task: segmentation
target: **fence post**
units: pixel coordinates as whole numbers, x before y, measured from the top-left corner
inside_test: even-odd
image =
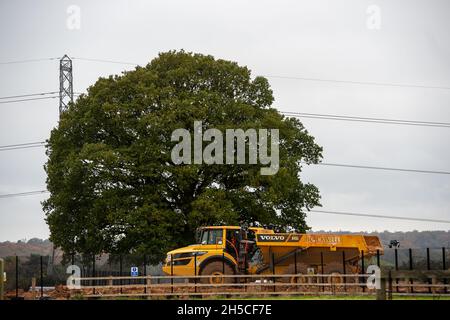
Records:
[[[342,251],[342,256],[343,268],[343,272],[344,276],[343,277],[344,287],[344,291],[347,291],[346,282],[346,270],[345,255],[345,251]]]
[[[151,285],[152,285],[151,276],[146,276],[146,288]],[[152,293],[152,291],[150,287],[149,290],[150,288],[149,293]],[[150,295],[147,297],[150,298]]]
[[[345,257],[345,251],[342,251],[342,266],[343,274],[346,274],[346,270]]]
[[[194,255],[194,275],[197,276],[197,252],[195,252]]]
[[[443,270],[444,270],[448,269],[446,267],[446,248],[444,247],[442,247],[442,266]]]
[[[121,276],[122,278],[123,266],[123,258],[121,254],[119,257],[119,270],[120,282],[119,280],[120,286],[120,291],[121,295],[123,292],[122,288],[122,284],[123,284],[122,280]]]
[[[364,250],[361,250],[361,265],[362,273],[365,274],[365,269]],[[365,292],[365,285],[362,286],[362,291]],[[367,281],[365,277],[362,277],[363,282]]]
[[[173,263],[174,263],[173,259],[173,255],[171,254],[170,264],[171,276],[171,293],[173,293]]]
[[[430,248],[427,247],[426,249],[427,263],[427,270],[431,270],[430,255]],[[431,287],[427,288],[429,289],[429,293],[432,293],[432,291]],[[429,279],[427,279],[429,284],[430,284],[433,282]]]
[[[298,254],[297,250],[295,250],[294,261],[294,274],[297,275],[297,252]]]
[[[380,267],[380,251],[381,250],[377,249],[377,254],[376,252],[377,260],[377,266]]]
[[[322,291],[325,291],[325,286],[323,285],[324,281],[324,276],[323,278],[324,270],[324,262],[323,251],[321,251],[320,254],[321,270],[321,277]]]
[[[408,253],[409,251],[409,270],[413,270],[413,263],[412,252],[412,248],[409,248]],[[410,281],[411,287],[410,285],[410,290],[413,294],[414,292],[414,287],[412,286],[413,284],[413,279],[409,279]]]
[[[31,284],[31,288],[33,295],[33,300],[37,299],[36,298],[37,293],[36,292],[36,277],[32,277],[31,282],[32,280]]]
[[[16,289],[15,297],[18,298],[18,292],[19,280],[18,282],[19,274],[19,260],[17,254],[15,257],[15,291]]]
[[[386,277],[382,275],[380,281],[380,288],[376,290],[376,299],[379,300],[386,300]]]
[[[275,257],[274,253],[271,254],[272,268],[272,274],[275,275]]]
[[[396,248],[394,249],[395,257],[395,269],[397,272],[398,268],[398,249]],[[396,283],[398,286],[398,280],[396,277]],[[396,288],[397,293],[399,289],[397,285]]]
[[[96,274],[95,273],[95,254],[93,254],[92,261],[92,277],[95,278]],[[95,294],[95,289],[96,281],[94,280],[92,282],[93,288],[94,286],[93,290],[93,294]]]
[[[4,261],[1,257],[0,259],[0,300],[3,300],[4,298]]]
[[[393,287],[392,286],[392,273],[390,269],[388,272],[388,276],[389,292],[388,299],[391,300],[392,300]]]
[[[447,269],[446,264],[446,248],[444,247],[442,247],[442,267],[444,271]],[[445,277],[444,279],[444,283],[446,286],[447,282],[447,280]],[[447,293],[447,287],[444,288],[444,293]]]
[[[40,259],[40,295],[42,299],[43,296],[43,257],[41,254]]]
[[[195,251],[194,256],[194,276],[195,274],[194,283],[194,289],[196,294],[197,292],[197,254]]]
[[[275,256],[273,252],[271,256],[272,266],[272,274],[275,275]],[[273,291],[276,292],[275,279],[275,277],[272,278],[273,284]]]
[[[297,283],[299,282],[299,280],[297,276],[298,272],[297,267],[297,256],[298,252],[296,248],[295,250],[294,259],[294,271],[295,277],[293,278],[296,284]],[[296,289],[298,292],[298,286],[297,284]],[[308,280],[309,282],[309,277]]]
[[[395,262],[395,269],[397,272],[398,268],[398,250],[396,247],[394,250],[395,255],[394,257],[395,259],[394,264]]]
[[[147,261],[146,256],[144,253],[143,260],[143,274],[146,279],[147,273],[146,267],[147,265]],[[147,293],[147,286],[145,286],[144,289],[144,293]]]
[[[412,248],[409,248],[409,270],[413,270],[413,263],[412,252]]]

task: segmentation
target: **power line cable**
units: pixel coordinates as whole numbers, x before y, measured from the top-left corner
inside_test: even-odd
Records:
[[[346,116],[335,115],[329,114],[325,114],[305,113],[285,111],[280,111],[283,115],[304,118],[308,118],[323,119],[332,120],[351,121],[355,121],[372,123],[382,123],[404,125],[429,126],[436,127],[443,127],[447,128],[450,127],[450,122],[432,122],[426,121],[404,120],[397,119],[375,118],[366,117]],[[59,92],[55,91],[54,92],[50,92],[30,94],[18,95],[14,96],[0,97],[0,99],[7,99],[41,95],[56,94]],[[8,101],[0,101],[0,104],[17,102],[30,101],[44,99],[49,99],[58,98],[58,96],[53,96],[51,97],[41,97],[35,98],[14,100]],[[84,93],[75,92],[74,95],[78,96]]]
[[[356,216],[363,217],[381,218],[386,219],[404,220],[413,221],[427,222],[444,223],[450,223],[450,220],[433,219],[421,218],[410,217],[394,216],[387,215],[367,214],[363,213],[345,212],[336,211],[318,210],[310,210],[310,212],[319,213],[338,215]]]
[[[41,147],[45,146],[45,141],[39,141],[37,142],[32,142],[28,143],[16,144],[6,145],[0,146],[0,152],[3,151],[15,150],[20,149],[25,149],[32,148]]]
[[[3,194],[0,195],[0,199],[7,198],[23,196],[28,196],[40,194],[47,193],[49,192],[46,190],[35,190],[37,191],[33,191],[23,192],[17,193]]]
[[[446,223],[450,223],[450,220],[435,219],[423,218],[410,217],[398,216],[386,215],[370,214],[350,212],[346,212],[325,210],[310,210],[309,212],[330,214],[339,215],[355,216],[366,217],[378,218],[389,219],[403,220],[414,221],[427,222]],[[32,191],[17,193],[4,194],[0,195],[0,198],[7,198],[21,196],[27,196],[39,194],[48,193],[48,190],[35,190],[37,191]]]
[[[29,146],[16,147],[8,148],[2,148],[1,147],[0,152],[3,151],[15,150],[22,149],[26,149],[39,147],[43,147],[45,145],[31,145]]]
[[[131,65],[138,66],[139,64],[131,62],[118,61],[101,59],[86,58],[78,57],[71,57],[72,60],[77,60],[95,62],[102,62],[107,63],[118,64]]]
[[[53,57],[49,58],[45,58],[33,59],[22,60],[10,61],[0,62],[0,65],[17,64],[34,62],[49,61],[54,60],[58,60],[61,58],[57,57]]]
[[[311,81],[322,82],[341,83],[357,85],[363,85],[384,86],[397,87],[416,88],[433,89],[437,89],[450,90],[450,86],[436,86],[417,84],[419,85],[411,84],[392,83],[382,82],[361,81],[345,80],[330,79],[307,77],[293,76],[271,75],[261,75],[268,78],[274,78],[294,80]],[[131,65],[138,66],[139,64],[134,62],[116,61],[112,60],[100,59],[89,58],[71,57],[75,60],[80,60],[96,62],[112,63],[117,64]]]
[[[25,99],[14,100],[6,101],[0,101],[0,104],[4,104],[11,103],[19,102],[32,101],[37,100],[50,99],[59,98],[59,96],[51,96],[49,97],[40,97]]]
[[[45,141],[36,141],[38,142],[33,142],[17,144],[4,145],[0,146],[0,152],[3,151],[21,149],[25,149],[30,148],[41,147],[45,146]]]
[[[410,217],[398,216],[386,215],[370,214],[350,212],[346,212],[325,210],[309,210],[309,212],[329,214],[340,215],[367,217],[387,219],[403,220],[412,221],[426,222],[443,223],[450,223],[450,220],[434,219],[422,218]],[[32,191],[16,193],[4,194],[0,195],[0,199],[4,198],[8,198],[22,196],[28,196],[46,193],[50,192],[46,190],[35,190],[37,191]]]
[[[60,93],[58,91],[54,91],[52,92],[44,92],[40,93],[26,94],[21,95],[9,96],[0,97],[0,99],[12,99],[16,98],[29,97],[43,95],[56,94]]]
[[[400,168],[382,167],[374,166],[356,165],[348,164],[328,163],[319,163],[316,165],[329,166],[341,167],[352,168],[364,169],[377,170],[395,171],[406,172],[423,173],[428,174],[439,174],[450,175],[450,171],[442,171],[428,170],[412,169]]]
[[[435,89],[450,90],[450,86],[442,86],[420,85],[409,84],[391,83],[378,82],[362,81],[343,80],[329,79],[317,78],[303,77],[291,76],[269,75],[262,75],[268,78],[275,78],[292,80],[313,81],[320,82],[341,83],[357,85],[365,85],[382,86],[399,87],[412,88]]]
[[[407,125],[419,126],[434,127],[450,128],[450,122],[432,122],[428,121],[406,120],[397,119],[377,118],[364,117],[350,116],[346,116],[327,114],[305,113],[284,111],[280,111],[281,114],[288,116],[300,118],[307,118],[320,119],[331,120],[348,121],[352,121],[370,123],[382,123],[386,124]]]
[[[17,144],[6,145],[0,146],[0,148],[19,147],[22,146],[26,146],[39,144],[43,144],[46,142],[44,141],[36,141],[38,142],[33,142]]]
[[[403,172],[422,173],[429,174],[439,174],[450,175],[450,171],[426,170],[417,169],[401,168],[374,166],[360,165],[350,164],[334,163],[322,162],[315,165],[328,166],[340,167],[351,168],[366,169],[375,170],[396,171]],[[0,146],[0,151],[12,150],[30,148],[37,147],[41,147],[45,145],[45,141],[36,141],[38,142],[33,142],[20,144],[16,144]],[[301,163],[306,164],[305,161]]]
[[[388,86],[391,87],[419,88],[426,89],[435,89],[450,90],[450,86],[437,86],[418,84],[411,84],[393,83],[383,82],[361,81],[347,80],[329,79],[309,77],[292,76],[278,75],[273,75],[267,74],[262,76],[269,78],[273,78],[293,80],[310,81],[321,82],[340,83],[356,85]],[[108,63],[128,65],[138,66],[140,64],[133,62],[102,59],[89,58],[79,57],[71,57],[71,59],[76,60]],[[24,63],[44,61],[59,60],[61,57],[52,57],[50,58],[33,59],[12,61],[0,62],[0,65]]]

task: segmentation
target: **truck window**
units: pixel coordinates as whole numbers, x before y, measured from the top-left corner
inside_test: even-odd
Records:
[[[208,238],[209,230],[205,229],[203,230],[202,231],[201,239],[200,243],[203,244],[207,244]]]
[[[202,244],[222,244],[223,239],[223,230],[221,229],[205,229],[202,234],[201,243]]]
[[[202,228],[201,230],[201,228],[197,228],[197,230],[195,232],[195,243],[197,244],[201,243]]]

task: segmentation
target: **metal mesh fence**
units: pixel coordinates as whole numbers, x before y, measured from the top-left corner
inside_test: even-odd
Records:
[[[163,276],[162,264],[152,264],[148,261],[155,261],[151,255],[114,255],[105,254],[101,255],[77,255],[55,258],[49,255],[12,256],[4,258],[7,280],[5,286],[6,292],[10,295],[20,296],[23,292],[28,291],[34,286],[36,291],[49,290],[61,285],[65,285],[68,277],[67,267],[72,264],[79,266],[81,278],[89,277],[146,276]],[[369,265],[375,265],[379,263],[382,269],[401,270],[450,270],[450,248],[386,248],[379,256],[375,254],[356,257],[346,255],[339,251],[335,252],[328,250],[317,252],[308,257],[314,266],[312,273],[326,273],[330,272],[349,273],[365,273]],[[132,278],[120,280],[122,285],[130,285],[142,283]],[[276,272],[275,269],[283,267],[283,262],[277,263],[275,258],[275,264],[267,267],[268,272]],[[106,285],[108,280],[92,280],[90,285]],[[158,283],[166,283],[171,281],[163,278],[157,278]],[[299,256],[296,262],[301,263],[303,257]],[[290,270],[291,273],[305,271],[295,270]]]

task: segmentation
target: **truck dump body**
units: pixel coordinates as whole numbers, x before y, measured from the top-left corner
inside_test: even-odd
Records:
[[[265,234],[257,234],[256,236],[256,242],[258,247],[270,246],[277,247],[297,247],[308,248],[313,247],[328,248],[332,251],[334,251],[338,248],[354,248],[364,252],[366,254],[375,254],[377,250],[384,250],[377,236],[354,235],[324,234],[301,234],[289,233],[285,234],[281,233]]]
[[[383,248],[379,238],[375,236],[356,235],[324,234],[307,234],[285,233],[262,234],[256,233],[256,245],[261,251],[263,258],[264,267],[258,267],[258,273],[269,270],[268,266],[274,264],[279,268],[283,269],[294,263],[294,259],[304,267],[313,268],[319,273],[324,265],[324,272],[336,269],[339,263],[342,267],[344,259],[348,271],[353,273],[358,271],[358,262],[363,252],[364,256],[369,258],[377,254],[377,250],[382,254]],[[297,255],[295,259],[293,255]]]

